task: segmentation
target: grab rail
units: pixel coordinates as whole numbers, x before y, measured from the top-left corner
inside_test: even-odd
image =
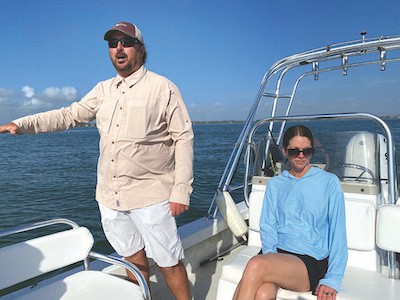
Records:
[[[250,151],[253,137],[258,128],[264,124],[274,121],[300,121],[323,120],[328,120],[333,119],[337,120],[354,119],[369,119],[374,121],[382,127],[386,135],[388,144],[388,181],[389,203],[394,204],[396,203],[398,196],[395,167],[396,164],[395,159],[395,153],[393,137],[390,129],[384,121],[375,115],[367,113],[344,113],[342,114],[328,114],[310,115],[288,116],[270,118],[266,118],[257,122],[253,127],[249,135],[248,142],[248,151]],[[246,165],[244,185],[244,189],[248,189],[249,175],[250,155],[246,155]],[[248,194],[245,193],[245,200],[248,205]]]
[[[64,224],[69,225],[73,228],[78,228],[79,226],[78,224],[72,221],[67,219],[59,218],[60,219],[55,219],[38,222],[31,224],[23,225],[9,229],[1,230],[0,233],[0,237],[28,231],[48,226],[58,224]]]

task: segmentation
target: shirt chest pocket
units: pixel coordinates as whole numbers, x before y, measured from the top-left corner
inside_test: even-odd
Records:
[[[151,126],[151,110],[148,106],[147,100],[143,99],[134,99],[126,101],[126,110],[124,116],[123,136],[130,138],[139,139],[145,138],[147,133]]]

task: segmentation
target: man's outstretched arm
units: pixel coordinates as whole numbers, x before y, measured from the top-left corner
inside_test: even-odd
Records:
[[[4,133],[9,132],[11,134],[16,134],[18,133],[20,129],[15,123],[11,122],[0,126],[0,133]]]

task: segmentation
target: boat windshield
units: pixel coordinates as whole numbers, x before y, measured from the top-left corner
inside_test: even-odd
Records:
[[[376,133],[367,131],[345,131],[333,133],[321,132],[316,132],[314,143],[315,150],[311,162],[315,166],[336,174],[341,181],[345,181],[364,182],[377,184],[381,180],[387,180],[387,170],[379,170],[385,165],[380,166],[379,151],[385,151],[386,147],[385,140]],[[266,160],[266,152],[261,150],[266,146],[266,139],[261,137],[259,141],[254,162],[253,175],[258,176],[274,176],[289,168],[287,160],[284,156],[279,146],[274,144],[276,141],[270,140],[271,145],[268,158]]]

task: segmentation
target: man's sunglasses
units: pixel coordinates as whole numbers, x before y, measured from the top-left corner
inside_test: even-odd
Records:
[[[109,48],[115,48],[117,47],[119,42],[121,42],[122,46],[125,47],[132,47],[136,44],[141,44],[141,42],[137,39],[129,38],[125,38],[123,39],[117,39],[109,40],[108,42]]]
[[[314,152],[314,148],[305,148],[301,150],[297,148],[293,148],[295,149],[286,149],[286,153],[287,153],[289,157],[294,158],[299,156],[301,152],[304,156],[307,157],[311,156]]]

